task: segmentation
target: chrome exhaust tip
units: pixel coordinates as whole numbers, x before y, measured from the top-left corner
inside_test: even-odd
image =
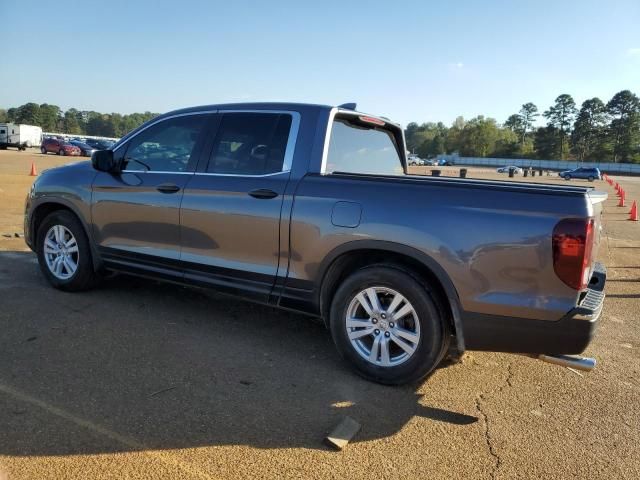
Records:
[[[596,365],[596,361],[594,358],[566,355],[549,355],[541,354],[536,357],[542,361],[548,363],[566,367],[588,372],[593,370]]]

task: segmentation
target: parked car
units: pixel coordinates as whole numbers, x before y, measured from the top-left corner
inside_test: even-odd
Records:
[[[96,150],[105,150],[111,148],[114,144],[115,142],[108,140],[89,139],[85,139],[84,142]]]
[[[69,143],[79,148],[81,153],[79,153],[83,156],[91,157],[91,156],[96,149],[93,147],[84,142],[77,140],[70,140]]]
[[[79,147],[73,145],[65,140],[50,137],[44,139],[41,145],[41,154],[54,153],[60,155],[77,156],[81,155],[81,151]]]
[[[528,354],[549,362],[586,369],[594,367],[592,360],[565,355],[582,353],[593,336],[604,299],[605,269],[594,261],[600,234],[601,208],[606,195],[591,188],[407,175],[403,128],[385,118],[357,112],[354,105],[339,107],[283,103],[252,103],[188,108],[161,115],[131,132],[109,150],[95,152],[91,161],[46,170],[38,177],[26,200],[25,240],[36,253],[42,273],[52,286],[69,292],[90,289],[104,272],[114,271],[211,288],[243,298],[324,318],[339,353],[365,378],[387,384],[414,382],[428,375],[449,352],[459,355],[466,349]],[[427,208],[403,208],[408,204],[423,205]]]
[[[508,173],[512,170],[514,174],[521,174],[523,173],[523,169],[519,167],[515,166],[504,166],[497,169],[497,173]]]
[[[586,179],[589,181],[599,180],[602,178],[600,170],[597,168],[589,168],[581,167],[571,170],[563,171],[559,173],[560,177],[566,180],[570,180],[573,178],[582,179]]]

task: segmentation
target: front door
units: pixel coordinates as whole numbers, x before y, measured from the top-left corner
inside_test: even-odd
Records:
[[[98,172],[93,184],[92,218],[94,238],[100,253],[105,262],[118,268],[142,273],[146,270],[171,277],[182,276],[179,266],[180,248],[180,205],[186,184],[193,175],[204,140],[206,127],[210,116],[193,114],[164,119],[142,130],[114,150],[114,154],[122,167],[118,173]]]
[[[288,180],[300,115],[294,112],[219,112],[217,133],[208,149],[208,158],[201,164],[186,188],[181,209],[182,239],[182,263],[185,270],[185,279],[198,283],[212,285],[222,290],[261,301],[267,301],[277,274],[280,252],[280,226],[283,197]]]

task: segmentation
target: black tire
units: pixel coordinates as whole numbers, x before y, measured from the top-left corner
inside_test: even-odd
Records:
[[[63,156],[65,155],[65,153],[64,149],[60,149],[58,152],[58,155]]]
[[[442,304],[430,288],[416,276],[411,273],[393,265],[373,265],[357,271],[350,276],[340,285],[333,298],[330,313],[330,327],[333,340],[341,356],[348,361],[358,374],[369,380],[386,385],[398,385],[416,382],[424,378],[436,368],[448,350],[450,335],[449,323]],[[346,323],[346,316],[351,302],[359,293],[372,286],[388,288],[398,292],[410,302],[416,313],[420,328],[420,337],[416,351],[403,363],[390,366],[377,365],[368,361],[359,354],[349,338]]]
[[[36,236],[36,251],[40,268],[46,278],[52,286],[58,289],[71,292],[87,290],[95,286],[99,278],[98,274],[94,270],[90,245],[83,227],[77,217],[69,211],[65,210],[59,210],[50,214],[43,220],[38,228]],[[45,237],[50,228],[56,225],[62,225],[72,233],[75,238],[78,249],[77,268],[75,272],[70,278],[62,280],[54,275],[50,270],[46,262],[44,249],[45,241]]]
[[[595,177],[591,176],[589,176],[588,179],[589,182],[593,182],[595,179]]]
[[[46,147],[41,147],[40,151],[41,151],[42,154],[46,155],[48,153],[46,149],[44,148]]]
[[[568,175],[568,174],[563,177],[565,180],[571,180],[572,176],[571,178],[571,175]]]

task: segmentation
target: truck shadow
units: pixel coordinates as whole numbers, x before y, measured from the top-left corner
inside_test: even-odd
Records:
[[[415,387],[383,387],[358,378],[338,359],[327,331],[319,321],[207,292],[123,276],[111,277],[100,289],[80,294],[69,294],[51,289],[41,276],[32,253],[0,253],[0,327],[4,333],[0,339],[0,361],[5,366],[0,372],[0,455],[61,455],[103,453],[148,449],[177,449],[216,445],[248,445],[260,448],[292,448],[325,449],[321,439],[346,414],[363,424],[357,442],[392,436],[416,416],[461,427],[478,421],[476,417],[427,405]]]

